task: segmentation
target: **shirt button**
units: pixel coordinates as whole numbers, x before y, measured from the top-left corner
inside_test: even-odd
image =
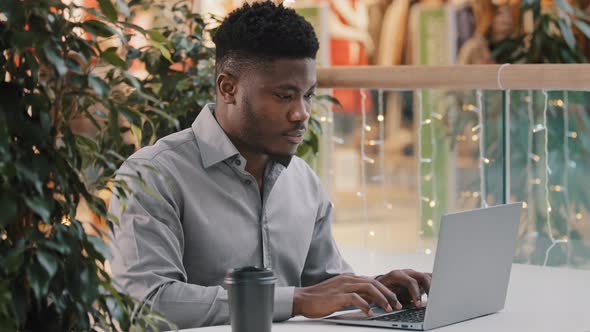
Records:
[[[245,180],[244,184],[245,183],[247,185],[251,185],[252,183],[252,181],[250,180]]]
[[[239,159],[237,159],[233,162],[238,166],[242,165],[241,164],[241,160]]]

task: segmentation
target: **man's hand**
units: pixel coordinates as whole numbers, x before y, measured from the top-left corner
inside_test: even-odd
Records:
[[[430,289],[432,274],[430,273],[422,273],[409,269],[404,270],[395,270],[388,273],[377,278],[378,281],[396,294],[398,299],[404,304],[412,304],[418,308],[422,307],[421,298],[424,293],[428,294]]]
[[[387,312],[402,308],[401,304],[394,293],[377,280],[360,276],[346,275],[339,275],[315,285],[307,287],[295,289],[293,304],[293,316],[302,315],[309,318],[317,318],[329,315],[347,306],[352,305],[356,306],[369,316],[374,315],[369,304],[376,304],[382,308]]]

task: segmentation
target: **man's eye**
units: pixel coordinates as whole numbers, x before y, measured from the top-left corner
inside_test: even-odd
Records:
[[[283,101],[288,101],[292,99],[292,96],[288,95],[275,94],[275,96],[282,100]]]
[[[314,96],[315,98],[315,93],[310,93],[304,96],[306,98],[304,99],[311,100]]]

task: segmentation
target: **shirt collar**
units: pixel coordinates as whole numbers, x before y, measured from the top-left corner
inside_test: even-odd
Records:
[[[213,115],[215,108],[215,104],[211,103],[204,106],[204,107],[195,120],[192,125],[192,129],[197,141],[204,166],[206,168],[232,157],[239,155],[239,152],[222,129]]]
[[[192,129],[198,144],[204,166],[206,168],[230,158],[241,155],[237,149],[223,130],[213,115],[215,108],[215,103],[208,103],[201,111],[192,125]],[[291,155],[286,157],[276,158],[272,160],[282,165],[286,168],[292,159]]]

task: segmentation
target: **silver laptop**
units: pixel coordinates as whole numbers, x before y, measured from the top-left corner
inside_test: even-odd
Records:
[[[375,315],[370,318],[358,310],[324,318],[325,321],[348,325],[370,326],[414,330],[429,330],[497,312],[504,307],[515,248],[522,203],[510,204],[443,215],[433,270],[431,287],[426,308],[418,309],[404,309],[391,313],[387,313],[381,309],[374,308]]]

